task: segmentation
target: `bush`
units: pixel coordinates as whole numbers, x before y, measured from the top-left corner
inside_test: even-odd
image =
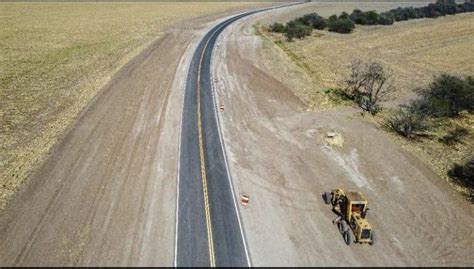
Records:
[[[380,17],[378,13],[374,11],[367,11],[366,13],[365,11],[365,16],[369,25],[374,25],[378,24],[379,20]]]
[[[356,24],[365,25],[367,24],[367,20],[365,16],[364,12],[358,9],[354,9],[352,13],[350,14],[349,18]]]
[[[312,14],[307,14],[300,18],[298,20],[304,24],[304,25],[312,27],[312,28],[322,30],[326,28],[327,24],[326,19],[325,19],[317,14],[318,13],[310,13]]]
[[[274,24],[270,25],[270,31],[278,33],[285,33],[287,31],[286,26],[281,23],[279,23],[275,22]]]
[[[422,109],[427,113],[439,117],[446,116],[450,117],[459,115],[461,111],[466,110],[471,113],[474,112],[474,77],[467,77],[466,79],[446,74],[442,74],[442,75],[435,77],[434,80],[427,89],[420,90],[420,93],[423,98],[423,102]]]
[[[312,27],[307,26],[303,24],[299,21],[298,20],[294,20],[287,23],[286,28],[286,33],[285,33],[288,40],[291,41],[295,38],[300,38],[300,39],[305,37],[311,35],[312,29]]]
[[[401,21],[418,18],[435,18],[440,16],[451,15],[458,13],[465,12],[470,12],[474,11],[474,3],[469,3],[457,4],[453,1],[430,3],[427,6],[415,8],[411,7],[402,8],[398,8],[390,10],[386,13],[391,15],[392,19],[396,21]],[[386,23],[386,19],[382,23],[378,23],[382,24]]]
[[[474,2],[465,2],[465,3],[458,5],[458,10],[460,10],[462,12],[474,12]]]
[[[428,128],[428,124],[426,122],[426,116],[423,114],[418,112],[416,108],[411,106],[401,106],[397,112],[393,113],[388,119],[387,124],[390,129],[403,136],[410,139],[414,139],[421,134]]]
[[[379,24],[380,15],[375,11],[371,11],[363,12],[359,9],[355,9],[351,14],[349,17],[355,24],[366,25],[374,25]]]
[[[392,25],[394,22],[394,20],[391,14],[389,13],[382,13],[380,16],[378,23],[381,25]]]
[[[392,15],[395,21],[403,21],[408,19],[408,18],[405,13],[403,8],[399,8],[388,11],[392,14]]]
[[[349,14],[345,12],[342,12],[339,17],[339,19],[349,19]]]
[[[457,182],[469,187],[474,187],[474,156],[471,156],[471,157],[466,163],[462,165],[456,164],[454,166],[448,173],[449,176]]]
[[[417,8],[411,7],[401,8],[401,7],[384,12],[380,14],[373,10],[364,12],[359,9],[354,9],[350,15],[343,11],[339,16],[333,15],[326,19],[315,13],[308,14],[289,22],[285,25],[276,22],[269,27],[271,32],[285,33],[289,41],[295,38],[302,38],[311,34],[312,28],[322,30],[326,28],[330,31],[341,33],[351,33],[355,27],[355,24],[366,25],[390,25],[397,21],[401,21],[418,18],[434,18],[450,14],[454,14],[464,12],[474,12],[474,3],[467,2],[462,4],[456,4],[453,0],[447,1],[431,3],[426,6]]]
[[[331,31],[341,33],[351,33],[355,27],[354,23],[348,18],[341,18],[331,19],[331,16],[328,22],[328,27],[329,31]]]

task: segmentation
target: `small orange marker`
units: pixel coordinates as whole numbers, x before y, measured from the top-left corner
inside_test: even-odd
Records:
[[[248,205],[249,201],[249,196],[244,194],[243,196],[242,194],[241,204],[245,206]]]

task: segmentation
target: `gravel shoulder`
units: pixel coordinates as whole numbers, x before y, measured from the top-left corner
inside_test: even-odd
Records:
[[[303,7],[294,7],[283,11],[273,12],[247,18],[226,29],[220,38],[214,57],[214,75],[217,79],[216,87],[218,102],[225,107],[220,115],[232,174],[237,195],[247,194],[250,198],[249,205],[240,209],[253,265],[258,266],[422,266],[471,266],[474,262],[471,251],[474,244],[473,226],[474,214],[473,207],[424,164],[397,144],[385,133],[374,125],[362,119],[359,112],[350,108],[309,111],[292,90],[296,87],[305,87],[311,83],[290,60],[255,34],[254,24],[261,20],[272,21],[273,14],[300,12]],[[321,198],[323,192],[337,187],[361,191],[368,197],[370,210],[368,217],[377,234],[377,246],[359,245],[346,246],[336,227],[331,222],[335,216]],[[325,136],[328,131],[337,131],[345,139],[342,149],[328,146]]]

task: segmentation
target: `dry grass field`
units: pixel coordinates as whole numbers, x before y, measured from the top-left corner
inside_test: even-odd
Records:
[[[57,140],[79,113],[107,82],[113,74],[134,56],[153,41],[160,37],[160,33],[168,27],[182,20],[214,13],[255,6],[257,3],[210,3],[0,3],[0,102],[0,210],[11,195],[16,190],[36,165],[40,163]]]
[[[396,79],[397,96],[384,105],[391,106],[406,102],[417,95],[413,91],[418,87],[424,87],[432,80],[433,76],[445,72],[457,75],[474,75],[474,55],[472,48],[474,41],[474,14],[468,13],[434,19],[424,19],[398,22],[391,26],[356,26],[354,33],[346,35],[321,31],[314,31],[312,36],[292,42],[286,42],[284,37],[279,34],[270,33],[260,26],[260,33],[275,44],[302,69],[310,79],[311,89],[302,91],[295,88],[296,93],[312,109],[322,109],[337,106],[342,102],[331,102],[331,97],[325,93],[328,89],[343,87],[342,80],[347,70],[347,65],[356,59],[373,60],[379,61],[392,71]],[[474,116],[465,114],[461,117],[453,120],[446,119],[433,125],[427,136],[417,141],[408,141],[394,135],[394,139],[427,163],[441,176],[449,181],[447,173],[454,163],[463,163],[474,151]],[[457,127],[469,129],[469,134],[463,138],[462,142],[455,145],[447,146],[440,142],[446,136]],[[350,12],[353,8],[332,5],[324,8],[317,6],[307,13],[314,11],[325,16],[345,10]],[[366,119],[374,121],[381,127],[387,110],[379,118],[366,117]],[[470,191],[457,186],[453,186],[466,194]],[[367,7],[361,9],[377,9]]]
[[[474,74],[474,53],[472,53],[472,44],[474,44],[474,14],[459,14],[455,16],[449,16],[436,19],[415,20],[396,23],[392,26],[357,26],[353,34],[346,35],[321,31],[315,31],[311,37],[291,42],[284,42],[280,45],[306,68],[312,74],[315,90],[321,92],[326,89],[340,87],[342,78],[347,70],[346,68],[354,59],[377,60],[392,70],[396,78],[396,85],[400,97],[410,97],[414,88],[424,86],[431,80],[433,76],[445,72],[461,75]],[[319,100],[308,100],[315,107],[319,105]],[[279,35],[271,35],[277,40],[284,39]]]

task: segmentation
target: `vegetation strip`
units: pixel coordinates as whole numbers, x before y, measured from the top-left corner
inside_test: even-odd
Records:
[[[462,4],[456,4],[454,0],[439,0],[435,3],[431,3],[423,7],[409,7],[392,9],[386,12],[378,13],[374,10],[366,11],[362,11],[356,8],[350,15],[344,11],[339,15],[333,15],[326,19],[315,13],[310,13],[286,23],[286,25],[276,22],[269,27],[271,31],[278,33],[284,33],[288,40],[291,41],[295,38],[302,38],[311,35],[313,29],[323,30],[327,28],[329,31],[347,34],[352,32],[355,28],[355,24],[364,25],[390,25],[397,21],[401,21],[420,18],[435,18],[440,16],[451,15],[468,12],[474,12],[474,2],[466,2]]]

